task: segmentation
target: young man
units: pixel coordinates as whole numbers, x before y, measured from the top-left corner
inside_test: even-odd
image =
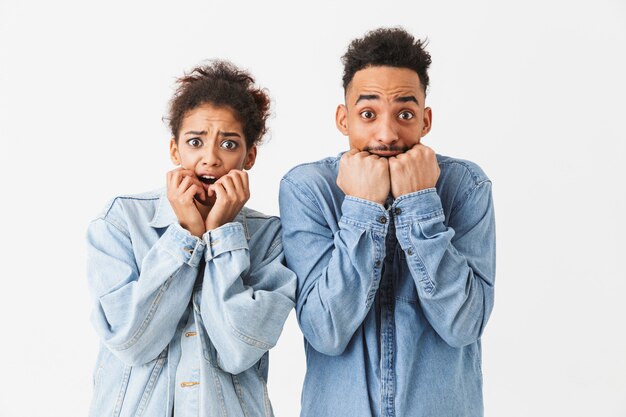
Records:
[[[350,150],[339,156],[295,167],[281,180],[280,201],[286,262],[298,274],[297,316],[306,340],[307,369],[302,398],[302,417],[395,416],[454,417],[483,415],[480,338],[493,306],[495,265],[495,229],[490,180],[475,163],[438,155],[420,141],[431,129],[432,111],[424,105],[431,60],[422,43],[401,29],[377,29],[352,42],[343,58],[345,103],[337,108],[336,125],[349,140]]]

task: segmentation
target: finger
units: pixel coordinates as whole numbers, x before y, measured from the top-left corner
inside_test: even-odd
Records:
[[[180,168],[181,175],[183,176],[187,176],[197,178],[197,177],[194,171],[190,169]]]
[[[249,177],[247,172],[243,171],[239,171],[239,174],[242,181],[244,191],[245,191],[247,197],[249,198],[250,194],[249,185]]]
[[[225,191],[229,198],[235,198],[237,195],[237,191],[232,176],[228,175],[226,175],[222,177],[217,181],[221,184]]]
[[[178,188],[178,187],[182,180],[181,168],[176,168],[178,169],[173,170],[171,179],[172,179],[172,183],[171,184],[174,189]]]
[[[193,201],[195,196],[200,190],[199,190],[197,185],[193,184],[192,183],[182,195],[182,197],[185,202],[192,201]]]
[[[169,170],[166,174],[166,187],[168,191],[171,189],[171,182],[172,172],[170,171]]]
[[[190,178],[191,181],[198,186],[198,187],[203,188],[203,184],[201,180],[194,175],[195,176],[189,176],[185,178]]]
[[[246,192],[241,173],[243,172],[236,170],[231,170],[229,174],[230,174],[233,183],[235,187],[235,190],[238,196],[241,198],[245,197]]]
[[[250,195],[249,185],[248,178],[247,174],[245,172],[241,171],[242,172],[238,172],[238,179],[240,183],[239,188],[240,197],[242,201],[246,201],[249,199]]]
[[[214,184],[210,184],[207,190],[207,197],[210,198],[214,197],[215,195],[215,186]]]
[[[167,173],[167,187],[169,193],[173,192],[177,189],[180,182],[179,178],[180,168],[179,168],[172,170]]]
[[[210,190],[212,190],[215,197],[217,203],[218,202],[223,201],[227,199],[227,195],[222,183],[218,183],[216,182],[215,184],[211,185]]]
[[[180,183],[177,188],[177,191],[181,194],[183,194],[190,186],[194,184],[193,180],[189,177],[183,177],[181,182]]]
[[[190,169],[185,169],[181,168],[180,170],[181,178],[185,178],[188,177],[192,179],[197,185],[201,186],[202,184],[201,182],[194,171]]]

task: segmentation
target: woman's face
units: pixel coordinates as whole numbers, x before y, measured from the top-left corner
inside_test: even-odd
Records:
[[[203,184],[205,190],[218,179],[233,169],[242,170],[251,168],[254,164],[256,156],[256,146],[247,149],[242,123],[237,120],[233,111],[228,107],[216,107],[210,104],[203,104],[186,113],[183,119],[179,133],[178,141],[172,139],[170,145],[170,153],[173,163],[194,172],[197,177]],[[209,202],[197,199],[205,205]]]

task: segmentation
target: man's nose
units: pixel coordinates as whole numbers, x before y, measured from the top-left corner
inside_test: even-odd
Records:
[[[396,123],[394,118],[390,116],[387,116],[379,118],[379,123],[377,131],[377,140],[382,144],[387,145],[391,145],[395,144],[398,140],[398,136]]]

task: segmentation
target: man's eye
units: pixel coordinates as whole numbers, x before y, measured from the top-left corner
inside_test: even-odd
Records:
[[[408,111],[404,111],[399,114],[399,118],[403,120],[409,120],[413,118],[414,116],[414,114]]]
[[[198,138],[192,138],[187,141],[188,144],[193,147],[199,147],[202,145],[202,141]]]
[[[368,110],[367,110],[360,112],[361,117],[365,119],[373,119],[375,116],[373,112]]]
[[[233,150],[237,148],[238,144],[236,142],[229,140],[225,140],[227,141],[222,142],[221,146],[225,149],[229,150]]]

